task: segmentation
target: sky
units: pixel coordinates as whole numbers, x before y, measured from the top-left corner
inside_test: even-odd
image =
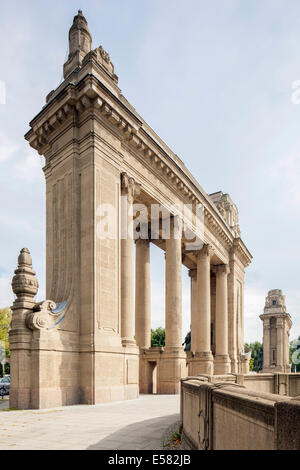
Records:
[[[300,79],[300,4],[298,0],[225,0],[162,0],[85,0],[1,1],[0,28],[1,59],[0,66],[0,102],[4,102],[2,89],[5,85],[5,104],[0,104],[0,308],[11,304],[13,300],[10,284],[19,251],[23,246],[30,249],[40,285],[38,298],[43,300],[45,292],[45,186],[41,159],[24,139],[28,124],[45,103],[45,96],[62,81],[62,67],[68,52],[68,32],[77,10],[82,9],[93,37],[93,47],[103,46],[109,53],[117,74],[122,92],[145,120],[183,161],[208,194],[218,190],[229,193],[239,210],[241,236],[254,258],[245,276],[245,341],[262,340],[262,323],[259,317],[263,310],[265,297],[270,289],[282,288],[293,323],[291,339],[300,335],[300,190],[300,105],[293,97],[293,83]],[[155,246],[151,248],[152,297],[152,327],[164,326],[164,256]],[[190,288],[187,270],[183,267],[183,332],[188,332],[190,321]]]

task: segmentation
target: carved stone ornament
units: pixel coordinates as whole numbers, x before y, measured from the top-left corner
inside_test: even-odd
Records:
[[[213,256],[214,252],[213,248],[208,244],[204,244],[201,250],[198,251],[198,257],[209,256],[209,257]]]
[[[107,73],[111,76],[115,83],[118,83],[118,78],[116,74],[114,72],[114,66],[112,62],[111,61],[110,56],[104,49],[101,45],[99,47],[91,51],[87,54],[86,55],[83,60],[83,65],[93,58],[100,66],[104,68]]]
[[[237,206],[233,202],[228,194],[224,194],[220,191],[211,195],[210,196],[224,220],[226,221],[233,233],[235,237],[240,237],[241,234],[239,226],[239,219]]]
[[[129,202],[133,202],[134,197],[140,194],[141,185],[140,184],[136,182],[134,178],[129,176],[125,171],[121,175],[121,187],[122,193],[123,195],[127,194],[127,195]]]
[[[51,315],[53,315],[51,310],[56,308],[55,302],[48,300],[38,303],[37,303],[32,312],[27,315],[26,320],[26,324],[29,328],[33,330],[42,329],[46,329],[50,326],[51,322],[50,321]]]
[[[15,274],[12,280],[12,289],[14,293],[17,297],[17,301],[30,301],[34,298],[38,291],[39,286],[36,277],[35,272],[32,268],[32,261],[30,253],[27,248],[23,248],[20,252],[18,259],[18,267],[15,271]]]
[[[33,330],[37,330],[46,329],[48,330],[57,327],[65,317],[65,307],[67,306],[67,302],[62,302],[57,304],[53,301],[49,300],[45,300],[36,304],[32,312],[29,313],[26,318],[26,323],[27,327]]]

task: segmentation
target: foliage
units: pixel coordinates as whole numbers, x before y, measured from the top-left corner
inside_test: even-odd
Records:
[[[245,343],[244,348],[245,352],[249,352],[251,349],[251,358],[252,360],[253,358],[252,365],[252,370],[251,367],[251,359],[250,361],[250,370],[254,371],[258,371],[262,369],[263,363],[263,345],[258,341],[256,341],[256,342],[248,344],[249,343]]]
[[[254,359],[255,358],[251,357],[249,363],[249,370],[252,371],[253,371],[254,365]]]
[[[165,329],[161,327],[156,328],[155,330],[151,329],[151,347],[155,347],[160,346],[160,347],[165,346]]]
[[[291,371],[294,372],[300,372],[300,336],[296,339],[291,341],[290,344],[290,353]]]
[[[9,343],[9,329],[12,316],[11,312],[9,308],[3,308],[5,309],[0,309],[0,341],[4,341],[5,345],[6,353],[6,357],[10,358]]]

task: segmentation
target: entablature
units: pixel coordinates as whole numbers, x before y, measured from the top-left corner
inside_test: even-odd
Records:
[[[41,154],[45,154],[51,145],[51,134],[67,119],[73,114],[77,116],[86,111],[90,111],[95,116],[98,112],[114,126],[122,139],[150,165],[154,173],[162,175],[183,198],[193,204],[203,204],[205,224],[229,251],[231,247],[246,267],[251,261],[251,255],[241,240],[236,238],[212,202],[196,181],[184,167],[178,157],[166,152],[166,147],[162,148],[158,142],[143,127],[143,122],[92,74],[87,74],[76,84],[70,83],[57,94],[30,123],[31,129],[25,137],[33,148]]]

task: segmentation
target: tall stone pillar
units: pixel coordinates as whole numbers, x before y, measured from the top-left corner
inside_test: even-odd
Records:
[[[149,348],[151,345],[151,288],[150,265],[150,245],[149,240],[139,239],[136,242],[136,269],[135,274],[136,278],[135,287],[135,336],[137,345],[140,348]]]
[[[171,227],[171,234],[170,239],[166,240],[166,271],[165,284],[166,292],[165,296],[166,308],[166,337],[165,344],[166,348],[180,348],[182,343],[182,264],[181,239],[175,239],[173,235],[174,232]],[[174,219],[172,217],[171,224],[174,224]]]
[[[270,319],[268,318],[264,320],[263,329],[263,343],[264,347],[263,356],[263,368],[266,369],[270,368]]]
[[[134,179],[123,173],[121,179],[121,192],[122,196],[121,207],[121,222],[122,226],[121,241],[121,334],[123,346],[135,344],[134,335],[133,322],[134,288],[134,269],[133,262],[134,258],[133,247],[133,238],[132,209],[134,196],[139,190],[139,186],[136,184]]]
[[[189,275],[191,279],[191,332],[196,331],[197,325],[198,304],[197,293],[197,269],[193,269],[189,270]],[[191,351],[195,351],[196,349],[196,345],[197,337],[195,336],[191,336]]]
[[[191,335],[191,349],[193,357],[189,365],[189,375],[206,374],[213,374],[213,357],[211,351],[211,309],[210,286],[210,259],[213,251],[209,245],[205,245],[198,254],[197,261],[197,307],[193,311]]]
[[[241,302],[241,280],[237,280],[237,271],[241,278],[241,271],[237,269],[237,264],[235,260],[235,255],[232,249],[230,263],[229,262],[230,271],[228,278],[228,346],[228,350],[231,362],[231,373],[238,373],[238,356],[237,352],[238,340],[238,331],[237,326],[238,320],[238,316],[240,316]]]
[[[277,341],[277,357],[276,359],[277,365],[280,369],[284,370],[284,347],[283,349],[284,343],[284,322],[282,318],[277,318],[276,321]]]
[[[171,217],[171,225],[170,238],[166,240],[166,251],[165,292],[165,329],[166,333],[165,344],[165,348],[162,359],[158,392],[166,394],[180,394],[180,379],[186,375],[186,355],[182,347],[182,260],[181,235],[175,230],[176,226],[179,222],[176,217]]]
[[[228,265],[220,265],[216,267],[216,340],[216,354],[214,364],[214,370],[216,375],[221,374],[227,374],[231,371],[229,355],[228,354],[228,295],[227,278],[229,271]]]

